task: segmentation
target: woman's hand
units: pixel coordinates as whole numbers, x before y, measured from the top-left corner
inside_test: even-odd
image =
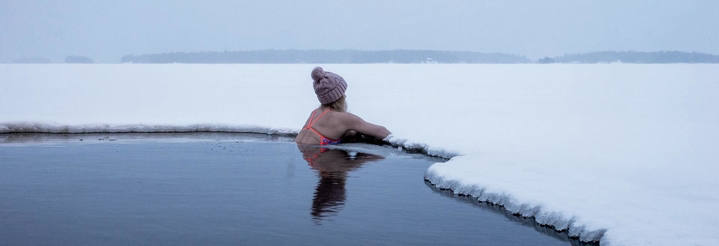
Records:
[[[346,131],[343,137],[343,138],[348,137],[353,137],[357,135],[358,134],[357,131],[351,129],[347,131]]]
[[[343,118],[343,122],[349,130],[346,132],[354,131],[361,134],[368,135],[374,137],[378,139],[383,139],[392,133],[385,128],[385,127],[367,122],[357,116],[350,113],[346,113],[346,117]]]

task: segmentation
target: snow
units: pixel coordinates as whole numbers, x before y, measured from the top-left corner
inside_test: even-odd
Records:
[[[540,223],[554,226],[586,241],[601,240],[601,245],[719,245],[719,193],[717,143],[719,136],[719,66],[707,64],[673,64],[651,65],[629,64],[473,65],[413,64],[370,64],[366,65],[326,65],[325,69],[342,75],[348,82],[348,104],[351,111],[370,121],[387,126],[393,133],[391,142],[410,148],[424,148],[429,154],[452,157],[451,161],[431,165],[424,177],[438,186],[502,205],[510,211],[534,218]],[[34,65],[0,64],[0,132],[142,132],[231,131],[287,134],[298,131],[317,102],[312,90],[309,73],[314,65],[186,65],[176,64]]]

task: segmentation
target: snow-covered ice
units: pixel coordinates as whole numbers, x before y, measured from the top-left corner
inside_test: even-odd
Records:
[[[400,145],[425,148],[431,154],[453,157],[449,162],[435,164],[428,169],[425,177],[438,186],[503,205],[510,211],[533,217],[540,223],[552,225],[584,240],[601,240],[602,245],[719,245],[719,182],[716,178],[719,168],[717,145],[719,137],[719,66],[680,64],[652,65],[623,64],[575,65],[506,65],[373,64],[369,65],[326,65],[326,70],[336,72],[348,81],[348,104],[351,111],[370,121],[385,125],[393,132],[392,142]],[[317,105],[309,75],[312,65],[136,65],[132,64],[94,65],[30,65],[0,64],[0,132],[155,132],[178,131],[240,131],[270,133],[294,133],[302,126],[311,108]]]

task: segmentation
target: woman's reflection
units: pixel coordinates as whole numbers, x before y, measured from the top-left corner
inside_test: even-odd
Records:
[[[348,152],[343,150],[323,148],[317,145],[309,145],[297,144],[298,147],[310,167],[318,171],[319,181],[316,188],[313,200],[311,214],[314,220],[319,223],[322,218],[332,215],[338,212],[344,204],[346,198],[345,183],[347,177],[347,173],[358,168],[363,164],[369,162],[383,159],[382,156],[364,153]]]

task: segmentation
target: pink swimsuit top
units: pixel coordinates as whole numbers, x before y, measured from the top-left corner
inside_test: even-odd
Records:
[[[313,128],[314,123],[318,120],[326,113],[331,109],[325,109],[316,119],[314,118],[315,114],[315,112],[312,113],[309,123],[303,128],[309,130],[313,132],[319,136],[320,138],[320,145],[326,145],[337,144],[341,143],[339,139],[335,139],[329,138],[325,136]]]

